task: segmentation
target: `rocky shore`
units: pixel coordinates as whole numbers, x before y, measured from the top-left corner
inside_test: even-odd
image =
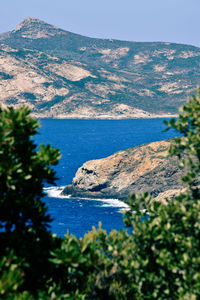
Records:
[[[61,194],[81,198],[107,198],[105,199],[116,198],[122,200],[126,200],[129,194],[136,193],[140,193],[144,191],[148,191],[153,196],[159,200],[163,198],[177,194],[183,187],[179,180],[182,176],[182,172],[178,167],[178,162],[176,158],[166,157],[167,151],[170,145],[170,141],[160,141],[146,144],[117,152],[110,156],[102,159],[92,160],[85,163],[79,168],[71,184],[66,186]]]

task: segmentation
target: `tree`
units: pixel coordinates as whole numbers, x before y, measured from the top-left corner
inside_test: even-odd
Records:
[[[30,116],[30,110],[26,107],[16,109],[9,107],[10,108],[0,110],[0,255],[4,256],[6,249],[13,249],[15,254],[29,265],[29,268],[25,268],[26,279],[25,280],[27,286],[32,290],[36,287],[40,286],[43,282],[48,264],[49,252],[52,248],[53,240],[49,228],[50,217],[47,213],[47,209],[41,199],[44,195],[43,188],[45,182],[54,184],[56,179],[54,170],[50,166],[57,164],[60,155],[59,150],[52,148],[48,145],[47,146],[41,145],[39,151],[32,137],[37,132],[39,125],[37,121]]]
[[[60,294],[74,290],[81,293],[82,299],[180,299],[200,299],[200,208],[199,185],[200,155],[200,89],[196,96],[191,97],[185,105],[181,108],[179,117],[167,123],[168,127],[176,130],[182,135],[173,140],[169,151],[171,155],[177,155],[180,159],[180,167],[186,169],[183,178],[187,188],[178,195],[172,199],[166,199],[162,202],[157,202],[146,193],[141,196],[133,195],[128,199],[130,210],[124,212],[124,222],[130,231],[112,231],[109,235],[100,228],[92,231],[79,240],[72,236],[67,235],[60,248],[55,251],[55,263],[59,268],[61,275],[58,285],[62,289]]]
[[[200,89],[195,97],[191,97],[181,110],[179,117],[167,123],[168,127],[177,130],[181,135],[173,140],[169,151],[171,155],[177,155],[180,159],[180,167],[186,170],[182,180],[186,183],[186,189],[181,191],[179,196],[158,203],[145,192],[142,196],[132,195],[128,200],[130,209],[124,212],[124,220],[127,230],[118,231],[114,230],[108,234],[101,227],[93,230],[80,239],[68,234],[61,242],[53,239],[47,228],[50,218],[46,213],[46,209],[40,200],[44,180],[53,184],[56,175],[48,166],[57,163],[59,152],[47,146],[38,151],[30,137],[37,132],[37,122],[31,119],[27,109],[17,110],[12,109],[1,111],[0,132],[0,223],[1,227],[0,238],[0,248],[2,256],[0,267],[0,294],[1,286],[6,287],[1,295],[13,298],[16,294],[19,299],[34,299],[34,287],[36,299],[138,299],[186,299],[196,300],[200,298],[200,206],[199,183],[200,159]],[[25,285],[20,289],[24,269],[26,273]],[[9,257],[4,249],[5,245],[10,248]],[[53,252],[50,258],[49,248]],[[28,149],[25,156],[23,149]],[[28,268],[23,267],[24,261]],[[48,272],[43,271],[46,267]]]
[[[197,96],[191,97],[181,109],[177,120],[173,119],[165,124],[178,131],[181,135],[173,140],[169,152],[172,155],[178,156],[180,160],[180,167],[183,168],[185,173],[182,179],[186,185],[186,189],[181,192],[180,195],[171,199],[166,199],[165,203],[149,200],[146,194],[143,199],[133,196],[129,201],[131,210],[125,213],[125,221],[128,226],[134,227],[133,235],[131,273],[130,280],[137,289],[136,298],[141,299],[200,299],[200,205],[199,182],[200,160],[200,89],[198,89]],[[147,211],[141,211],[141,201],[143,206],[146,206]],[[145,219],[147,213],[149,217]]]

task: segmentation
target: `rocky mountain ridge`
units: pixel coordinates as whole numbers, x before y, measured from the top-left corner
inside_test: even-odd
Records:
[[[0,35],[0,103],[7,105],[19,105],[23,103],[30,106],[36,117],[71,118],[138,118],[165,116],[176,114],[178,107],[184,103],[188,95],[193,94],[200,81],[200,49],[192,46],[168,43],[147,43],[100,39],[86,37],[63,30],[39,20],[31,18],[26,18],[12,31]]]
[[[117,152],[110,156],[105,158],[89,161],[83,164],[78,170],[71,184],[65,187],[62,194],[80,198],[108,198],[106,199],[114,198],[126,200],[129,194],[136,193],[148,192],[156,198],[163,199],[168,196],[171,196],[179,192],[183,188],[183,184],[179,181],[183,174],[183,173],[178,166],[178,162],[176,158],[166,158],[167,151],[170,145],[170,141],[160,141],[146,144]]]

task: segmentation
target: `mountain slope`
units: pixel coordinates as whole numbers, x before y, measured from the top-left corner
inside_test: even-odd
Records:
[[[146,117],[156,115],[177,113],[177,108],[184,103],[185,99],[194,92],[200,81],[200,49],[192,46],[167,43],[143,43],[89,38],[63,30],[36,19],[27,18],[18,25],[15,30],[0,35],[0,53],[1,57],[0,70],[1,77],[0,94],[0,101],[6,104],[11,103],[16,104],[20,102],[28,103],[36,114],[41,116],[64,117],[124,118],[131,117]],[[23,67],[26,84],[24,89],[14,78],[20,77],[19,64]],[[31,72],[36,72],[35,80],[32,80]],[[33,85],[35,81],[40,81],[39,85]]]
[[[50,56],[39,51],[23,49],[18,50],[2,44],[0,51],[0,97],[1,103],[8,105],[15,105],[28,104],[31,108],[34,114],[39,117],[53,117],[84,118],[90,117],[101,118],[120,118],[123,111],[126,117],[147,117],[151,115],[133,107],[120,103],[114,103],[107,99],[107,93],[113,93],[123,88],[123,84],[118,81],[118,76],[111,80],[107,80],[106,76],[111,76],[110,72],[103,75],[102,71],[97,71],[90,68],[86,65],[78,62],[66,60]]]

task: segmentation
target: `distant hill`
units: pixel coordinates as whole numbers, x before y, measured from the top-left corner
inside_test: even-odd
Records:
[[[170,114],[176,114],[178,107],[184,103],[188,95],[193,94],[200,83],[200,48],[187,45],[157,42],[153,43],[131,42],[125,41],[89,38],[63,30],[36,19],[28,18],[22,21],[12,32],[0,34],[0,103],[17,105],[23,103],[29,104],[36,116],[46,117],[91,118],[123,118],[160,116]]]

